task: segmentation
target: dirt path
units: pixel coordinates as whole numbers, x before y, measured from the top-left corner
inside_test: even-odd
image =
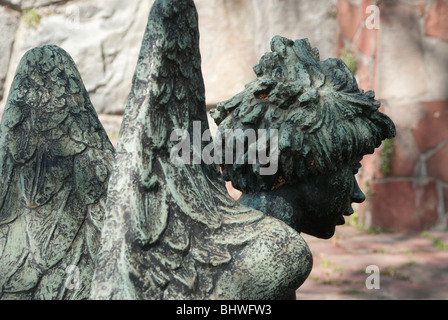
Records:
[[[322,240],[303,235],[313,253],[314,261],[313,269],[309,277],[302,287],[297,292],[297,299],[306,300],[319,300],[360,299],[364,300],[387,299],[448,299],[448,232],[426,232],[409,234],[405,233],[388,233],[372,234],[351,226],[338,227],[337,233],[332,240]],[[368,266],[374,266],[370,273],[365,273]],[[366,282],[370,287],[379,286],[379,289],[367,289]],[[375,278],[375,270],[379,272],[379,277]]]

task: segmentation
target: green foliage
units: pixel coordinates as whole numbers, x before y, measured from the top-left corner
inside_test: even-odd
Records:
[[[390,174],[391,168],[391,164],[393,156],[394,148],[394,144],[393,140],[389,139],[386,139],[382,145],[382,149],[380,155],[380,171],[384,177],[386,177]]]
[[[421,233],[421,236],[424,238],[429,238],[430,237],[430,233],[427,231],[425,231]]]
[[[393,230],[386,229],[382,227],[378,226],[372,226],[367,228],[366,227],[365,231],[370,234],[374,234],[389,233],[393,232]]]
[[[429,232],[425,231],[426,232],[422,232],[421,236],[424,238],[426,238],[432,240],[432,243],[435,248],[440,251],[448,251],[448,244],[447,244],[441,239],[431,235]]]
[[[366,196],[367,199],[369,199],[373,197],[373,192],[371,184],[371,182],[372,181],[369,180],[365,181],[364,188],[364,192]]]
[[[359,221],[359,217],[358,213],[353,213],[347,220],[347,225],[349,225],[358,228],[362,228],[362,226]]]
[[[326,17],[329,19],[336,19],[337,17],[337,10],[333,9],[329,9],[326,14]]]
[[[354,76],[357,72],[357,64],[356,59],[352,51],[352,50],[346,48],[341,51],[341,55],[340,57],[344,62],[353,74]]]
[[[344,270],[344,266],[338,265],[332,261],[331,261],[327,258],[324,257],[321,262],[319,267],[328,268],[334,271],[340,271]]]
[[[28,28],[37,28],[40,22],[41,17],[39,13],[35,8],[31,8],[24,11],[22,18]]]
[[[398,280],[408,281],[412,279],[411,278],[409,274],[403,273],[405,269],[415,264],[415,261],[410,261],[398,266],[390,266],[385,268],[382,273],[384,276],[388,276],[393,277]]]

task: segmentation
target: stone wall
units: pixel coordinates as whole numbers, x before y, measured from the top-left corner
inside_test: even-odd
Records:
[[[76,62],[95,107],[99,113],[122,113],[124,109],[148,16],[153,0],[100,0],[96,1],[80,0],[62,1],[52,0],[0,0],[0,31],[2,35],[0,46],[2,53],[0,60],[0,97],[5,96],[18,63],[25,52],[35,46],[50,43],[56,44],[67,50]],[[294,39],[308,37],[314,46],[319,47],[323,58],[331,57],[335,55],[336,41],[334,36],[336,27],[336,0],[309,0],[305,1],[287,0],[196,0],[200,24],[202,58],[208,105],[212,106],[221,101],[226,100],[243,89],[245,84],[255,77],[252,67],[256,64],[263,53],[269,50],[270,39],[277,33]]]
[[[11,20],[9,29],[15,32],[14,42],[4,43],[3,38],[0,44],[2,51],[12,52],[9,63],[5,63],[7,80],[3,91],[5,99],[11,81],[18,64],[24,53],[33,47],[49,43],[56,44],[68,51],[77,64],[93,103],[98,112],[119,113],[123,111],[130,89],[132,76],[134,71],[148,14],[152,1],[143,1],[133,0],[123,1],[119,0],[95,1],[20,1],[1,1],[0,12]],[[0,75],[5,75],[5,70],[1,64]],[[0,25],[3,34],[4,22],[2,18]]]
[[[383,110],[395,121],[397,128],[397,137],[391,142],[387,142],[375,155],[364,158],[361,184],[368,196],[368,201],[358,209],[363,225],[398,230],[446,229],[448,209],[448,13],[448,1],[415,0],[401,1],[383,1],[378,5],[380,21],[379,28],[368,28],[372,15],[367,9],[369,5],[376,5],[376,1],[358,1],[340,0],[338,4],[338,52],[350,50],[356,58],[358,68],[357,75],[361,88],[366,90],[373,89],[383,104]]]

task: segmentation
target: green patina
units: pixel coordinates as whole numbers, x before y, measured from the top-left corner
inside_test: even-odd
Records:
[[[294,41],[278,36],[272,38],[271,49],[254,68],[257,79],[247,85],[245,90],[231,99],[218,105],[212,116],[220,123],[219,130],[246,128],[276,129],[279,133],[279,171],[269,176],[260,176],[260,164],[250,167],[230,164],[221,166],[224,177],[244,191],[244,201],[237,203],[228,194],[218,167],[210,164],[173,163],[170,152],[179,141],[170,137],[175,130],[183,129],[192,136],[194,123],[200,123],[204,131],[208,129],[199,45],[198,15],[193,0],[156,0],[149,16],[116,150],[112,146],[91,103],[74,62],[66,52],[56,46],[49,45],[32,49],[22,59],[13,82],[1,123],[0,150],[0,299],[224,299],[251,300],[291,298],[311,272],[312,255],[299,231],[327,238],[332,236],[342,214],[349,214],[346,197],[365,199],[354,181],[360,158],[380,146],[382,141],[395,135],[395,128],[391,120],[379,111],[374,92],[360,90],[350,69],[341,59],[320,60],[319,53],[306,39]],[[36,27],[41,17],[33,8],[23,15],[30,27]]]

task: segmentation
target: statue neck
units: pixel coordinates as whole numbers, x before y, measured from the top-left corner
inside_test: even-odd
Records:
[[[300,202],[300,195],[297,190],[290,186],[284,186],[276,190],[268,191],[263,191],[251,194],[243,194],[238,201],[239,203],[265,213],[266,215],[274,217],[284,222],[297,231],[300,232],[299,228],[299,224],[301,216],[301,212],[299,204]]]

